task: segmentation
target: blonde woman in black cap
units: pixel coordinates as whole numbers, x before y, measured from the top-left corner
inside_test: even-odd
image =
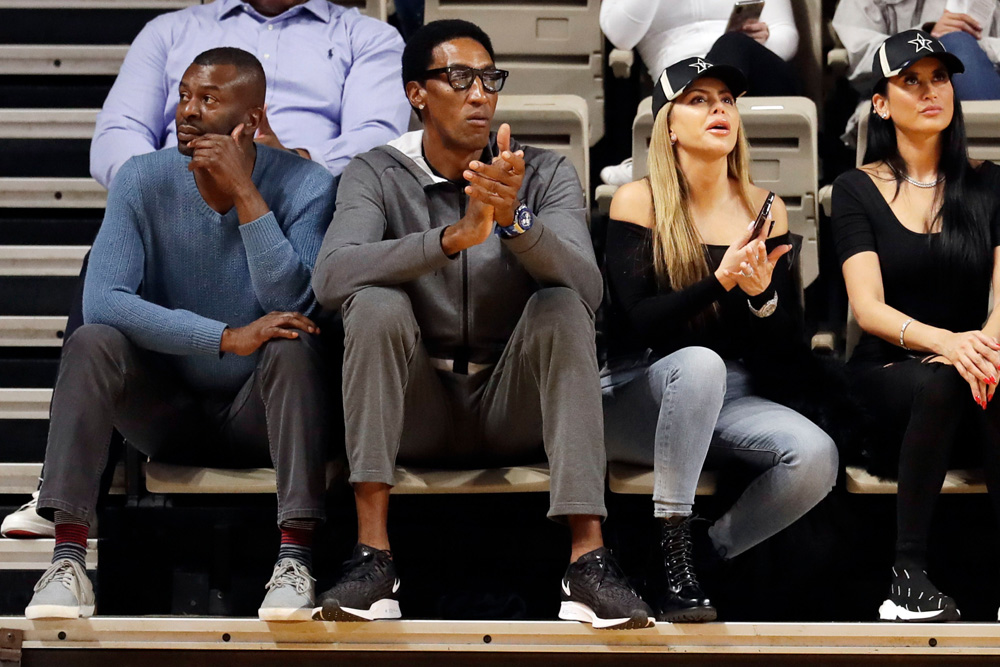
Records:
[[[1000,413],[991,404],[1000,370],[1000,308],[987,318],[991,280],[1000,296],[997,255],[1000,244],[1000,168],[969,159],[961,108],[951,82],[952,75],[963,71],[963,63],[926,32],[911,29],[887,39],[874,54],[873,71],[878,79],[873,92],[865,166],[839,176],[833,187],[833,231],[852,309],[864,333],[849,363],[858,390],[881,428],[868,452],[869,468],[876,474],[898,478],[896,554],[889,596],[879,609],[880,619],[902,621],[947,621],[961,618],[955,601],[938,590],[926,575],[929,522],[961,427],[968,426],[972,441],[980,443],[993,503],[1000,501]]]
[[[649,156],[649,178],[620,187],[612,203],[605,258],[612,305],[609,315],[610,355],[604,378],[605,433],[609,459],[654,467],[654,515],[662,521],[663,582],[652,592],[660,621],[707,621],[717,614],[699,585],[694,568],[690,529],[697,482],[706,460],[713,467],[740,464],[757,475],[730,509],[707,532],[717,558],[732,558],[777,533],[803,515],[829,492],[835,480],[838,457],[832,438],[799,413],[755,394],[750,364],[788,349],[797,333],[794,314],[795,298],[789,276],[787,214],[782,200],[750,183],[748,148],[735,101],[747,88],[741,71],[692,57],[668,67],[657,81],[653,102],[655,117]],[[765,225],[754,231],[754,219],[763,208]]]

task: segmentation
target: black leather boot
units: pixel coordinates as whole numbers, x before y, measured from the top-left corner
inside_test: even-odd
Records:
[[[717,612],[701,588],[694,570],[693,557],[693,545],[691,535],[691,523],[693,516],[675,517],[663,520],[660,544],[664,571],[664,580],[659,588],[657,600],[657,622],[704,622],[716,620]]]

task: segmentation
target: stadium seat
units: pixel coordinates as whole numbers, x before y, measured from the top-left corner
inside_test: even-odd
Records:
[[[144,467],[146,488],[150,493],[180,494],[276,494],[276,481],[274,468],[234,469],[210,468],[192,466],[187,466],[148,461]],[[343,463],[338,460],[327,463],[327,484],[342,473]]]
[[[425,7],[425,21],[453,18],[469,20],[479,25],[491,37],[498,66],[511,72],[504,90],[513,94],[561,95],[568,94],[583,96],[589,107],[589,145],[593,145],[604,135],[603,64],[604,39],[599,27],[599,0],[545,0],[527,3],[508,0],[471,0],[459,3],[448,0],[427,0]]]
[[[755,185],[775,191],[785,201],[790,231],[803,237],[801,257],[802,285],[807,286],[819,275],[818,240],[818,215],[817,200],[818,178],[818,121],[815,103],[806,97],[744,98],[737,101],[751,148],[751,175]]]
[[[846,487],[848,492],[854,494],[897,494],[897,482],[893,480],[880,478],[870,474],[863,468],[849,465],[846,469]],[[987,492],[984,476],[981,470],[968,470],[956,469],[948,471],[942,486],[941,493],[950,494],[979,494]]]
[[[456,470],[435,470],[397,466],[395,484],[392,489],[393,494],[443,494],[545,492],[549,487],[549,473],[547,464],[532,466],[520,466],[490,469]],[[167,464],[149,461],[145,464],[146,488],[153,493],[196,494],[247,493],[276,493],[275,472],[271,468],[248,469],[217,469]],[[333,462],[328,465],[327,475],[328,483],[345,472],[342,462]]]
[[[652,495],[654,487],[654,472],[652,468],[644,466],[636,466],[624,463],[610,462],[608,466],[609,489],[614,493],[621,494]],[[703,471],[699,478],[696,495],[713,495],[716,490],[716,473],[712,471]]]

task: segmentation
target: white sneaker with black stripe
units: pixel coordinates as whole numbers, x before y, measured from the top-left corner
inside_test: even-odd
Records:
[[[936,622],[959,621],[961,616],[954,599],[941,593],[922,570],[893,567],[894,579],[891,586],[889,598],[883,602],[879,609],[880,620],[903,622]]]

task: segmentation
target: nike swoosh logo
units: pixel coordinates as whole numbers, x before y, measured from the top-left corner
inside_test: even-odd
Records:
[[[392,593],[396,593],[398,590],[400,586],[400,579],[396,578],[393,585],[392,589]]]
[[[567,596],[571,596],[570,588],[567,581],[565,579],[561,581],[561,586],[563,591]]]

